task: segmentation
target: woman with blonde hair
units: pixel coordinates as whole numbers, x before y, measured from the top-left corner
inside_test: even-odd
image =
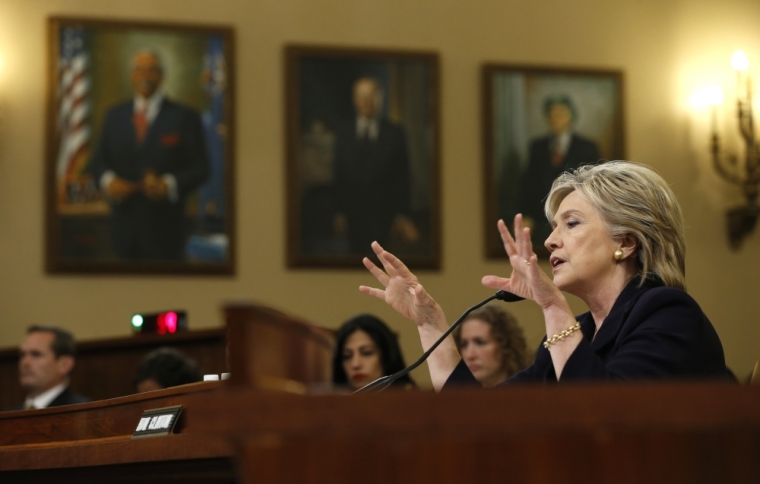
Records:
[[[488,304],[470,313],[452,334],[458,350],[464,362],[474,377],[485,387],[492,387],[530,365],[529,354],[523,330],[514,315],[493,304]]]
[[[481,283],[490,288],[504,290],[534,301],[542,309],[547,336],[539,347],[533,364],[507,381],[631,380],[674,378],[733,378],[725,363],[722,345],[712,325],[699,306],[685,291],[685,260],[684,225],[681,209],[671,189],[661,177],[648,167],[630,162],[615,161],[602,164],[583,166],[556,179],[546,201],[546,214],[554,230],[544,242],[550,253],[552,280],[540,269],[532,247],[529,228],[524,227],[521,214],[514,216],[514,238],[500,219],[498,226],[512,269],[510,277],[484,276]],[[373,249],[384,267],[383,271],[366,258],[363,263],[385,288],[359,287],[362,292],[379,298],[416,323],[424,348],[429,348],[448,328],[444,312],[401,261],[374,242]],[[474,381],[472,374],[462,361],[452,338],[447,338],[429,358],[428,363],[434,387],[440,389],[444,384]],[[589,308],[588,312],[574,318],[563,291],[579,297]]]

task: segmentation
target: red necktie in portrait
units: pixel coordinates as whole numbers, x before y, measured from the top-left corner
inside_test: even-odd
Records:
[[[564,153],[562,152],[560,144],[558,140],[554,141],[551,155],[552,159],[552,165],[556,167],[560,167],[564,158]]]
[[[133,122],[135,130],[136,138],[136,143],[141,145],[144,140],[147,132],[148,127],[148,123],[146,114],[145,110],[137,110],[133,116]]]

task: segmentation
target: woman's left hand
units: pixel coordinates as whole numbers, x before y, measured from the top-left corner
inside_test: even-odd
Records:
[[[499,220],[497,225],[512,267],[512,272],[509,278],[505,278],[493,275],[484,276],[481,283],[490,288],[504,290],[537,302],[541,307],[545,309],[561,301],[566,305],[565,299],[561,292],[543,271],[539,268],[536,255],[533,253],[529,227],[523,227],[521,214],[516,214],[514,221],[515,238],[512,237],[503,220]]]
[[[538,266],[537,256],[533,254],[529,228],[522,226],[522,214],[516,214],[514,227],[515,235],[514,240],[502,219],[498,221],[498,228],[513,269],[509,279],[496,276],[485,276],[481,282],[487,287],[505,290],[534,301],[540,305],[544,314],[547,338],[575,325],[575,319],[567,301],[560,290]],[[579,343],[581,336],[578,331],[562,340],[561,344],[552,345],[551,355],[556,377],[560,378],[566,362]]]

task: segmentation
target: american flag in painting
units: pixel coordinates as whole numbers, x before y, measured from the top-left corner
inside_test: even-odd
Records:
[[[68,27],[61,30],[60,44],[57,129],[60,135],[60,146],[56,165],[57,179],[64,193],[67,189],[67,184],[75,175],[76,168],[88,157],[90,145],[90,103],[88,98],[90,91],[90,81],[88,75],[88,55],[85,49],[84,32],[82,28]]]

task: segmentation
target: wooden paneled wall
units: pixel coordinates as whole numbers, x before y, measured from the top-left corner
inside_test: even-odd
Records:
[[[202,374],[226,372],[226,329],[220,328],[205,330],[193,331],[171,335],[136,335],[127,337],[88,341],[79,343],[76,364],[71,376],[71,390],[97,400],[119,397],[135,393],[133,377],[142,358],[150,351],[163,346],[176,348],[197,362]],[[8,410],[16,407],[23,402],[24,396],[18,381],[18,347],[0,349],[0,380],[2,387],[0,394],[0,410]]]

